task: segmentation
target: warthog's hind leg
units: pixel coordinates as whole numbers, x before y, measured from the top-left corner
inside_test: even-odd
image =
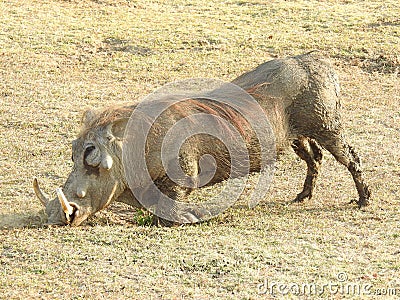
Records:
[[[320,167],[322,159],[322,148],[313,140],[302,136],[292,142],[292,147],[295,152],[300,158],[306,162],[307,166],[307,175],[304,184],[302,192],[298,194],[294,201],[295,202],[302,202],[305,198],[311,199]]]
[[[349,145],[347,145],[348,148],[350,153],[353,158],[353,160],[350,164],[348,168],[353,177],[359,196],[359,201],[357,201],[359,207],[366,206],[369,204],[371,194],[368,185],[365,183],[363,178],[360,159],[358,155],[355,151],[354,148]]]
[[[341,134],[339,137],[329,139],[325,139],[325,142],[320,141],[321,145],[333,155],[337,161],[347,167],[352,176],[356,186],[357,191],[360,199],[356,201],[359,207],[367,206],[369,203],[371,194],[368,186],[365,182],[363,176],[363,172],[361,166],[361,162],[359,156],[351,146],[345,142],[344,138]]]

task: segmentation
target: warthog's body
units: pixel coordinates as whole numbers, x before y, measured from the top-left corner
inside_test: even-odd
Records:
[[[315,53],[309,53],[304,55],[283,59],[272,60],[237,78],[232,82],[250,93],[263,108],[274,130],[278,150],[292,146],[297,155],[306,162],[308,169],[303,191],[297,195],[295,201],[301,201],[311,197],[322,159],[322,148],[326,149],[342,164],[347,167],[353,177],[359,195],[358,206],[368,205],[370,192],[362,177],[359,159],[352,147],[345,141],[339,113],[339,85],[335,74],[330,66]],[[84,115],[82,132],[72,144],[74,167],[63,188],[68,204],[62,204],[56,199],[48,202],[40,191],[35,180],[35,191],[45,205],[49,224],[66,224],[79,225],[90,215],[104,208],[114,201],[119,201],[135,206],[140,206],[127,184],[122,163],[122,139],[127,122],[135,106],[110,108],[100,112],[89,111]],[[248,123],[234,110],[228,107],[208,100],[198,99],[187,101],[184,108],[179,104],[173,106],[159,118],[160,126],[153,126],[149,136],[146,158],[149,163],[149,172],[153,180],[165,193],[175,198],[182,190],[168,178],[159,158],[160,146],[167,129],[190,112],[201,112],[210,113],[231,121],[235,128],[244,135],[249,149],[251,171],[256,171],[260,169],[257,143],[254,143],[254,135]],[[221,143],[205,136],[195,136],[181,148],[180,164],[189,176],[195,177],[198,173],[198,160],[204,154],[210,154],[216,158],[218,169],[211,183],[218,182],[227,178],[229,174],[229,156]]]

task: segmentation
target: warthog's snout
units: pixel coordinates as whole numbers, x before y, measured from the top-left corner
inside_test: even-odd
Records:
[[[56,189],[57,198],[50,200],[42,191],[39,186],[38,181],[35,177],[33,183],[33,187],[36,195],[40,201],[45,207],[48,218],[48,222],[44,225],[52,225],[61,226],[65,225],[78,226],[89,217],[90,213],[86,208],[86,210],[81,207],[77,204],[73,202],[69,202],[61,187]]]

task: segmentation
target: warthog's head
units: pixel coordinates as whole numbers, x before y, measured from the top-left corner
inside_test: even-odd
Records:
[[[47,225],[67,225],[78,226],[91,215],[107,206],[120,195],[127,187],[125,181],[122,163],[122,140],[126,124],[132,111],[131,107],[108,109],[102,112],[88,111],[83,115],[83,128],[77,139],[72,142],[72,159],[74,164],[73,169],[63,187],[56,190],[58,197],[50,201],[42,192],[35,178],[34,183],[34,189],[37,196],[46,208],[46,213],[48,217]]]

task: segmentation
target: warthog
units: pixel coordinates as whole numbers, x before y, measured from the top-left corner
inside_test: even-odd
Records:
[[[291,147],[295,152],[307,165],[307,173],[303,189],[293,201],[299,202],[312,197],[313,191],[320,168],[324,149],[331,153],[337,161],[346,167],[351,174],[355,183],[359,198],[356,202],[360,208],[369,204],[370,191],[363,178],[359,156],[345,139],[339,113],[339,85],[336,75],[329,64],[317,52],[281,59],[271,60],[231,81],[252,95],[263,109],[274,131],[278,150]],[[104,208],[114,201],[118,201],[137,207],[141,207],[128,186],[122,161],[122,149],[125,127],[136,105],[120,107],[112,107],[99,111],[89,110],[83,116],[83,128],[77,139],[72,142],[73,169],[62,189],[57,189],[57,198],[49,200],[41,191],[35,178],[34,189],[37,196],[46,208],[49,224],[78,226],[91,215]],[[159,118],[161,126],[153,126],[148,139],[146,157],[152,179],[162,191],[173,198],[181,195],[177,184],[170,180],[157,157],[165,130],[192,111],[209,113],[230,121],[236,129],[245,135],[250,155],[250,171],[256,171],[260,169],[257,147],[253,145],[254,136],[249,125],[238,112],[228,106],[205,99],[191,99],[172,106]],[[213,141],[211,137],[194,137],[181,148],[180,162],[183,169],[194,178],[199,172],[198,159],[206,153],[211,154],[216,160],[218,169],[210,183],[219,182],[227,178],[229,157],[219,142]],[[202,217],[194,215],[190,221],[199,221]],[[190,193],[191,189],[185,188],[185,193]]]

